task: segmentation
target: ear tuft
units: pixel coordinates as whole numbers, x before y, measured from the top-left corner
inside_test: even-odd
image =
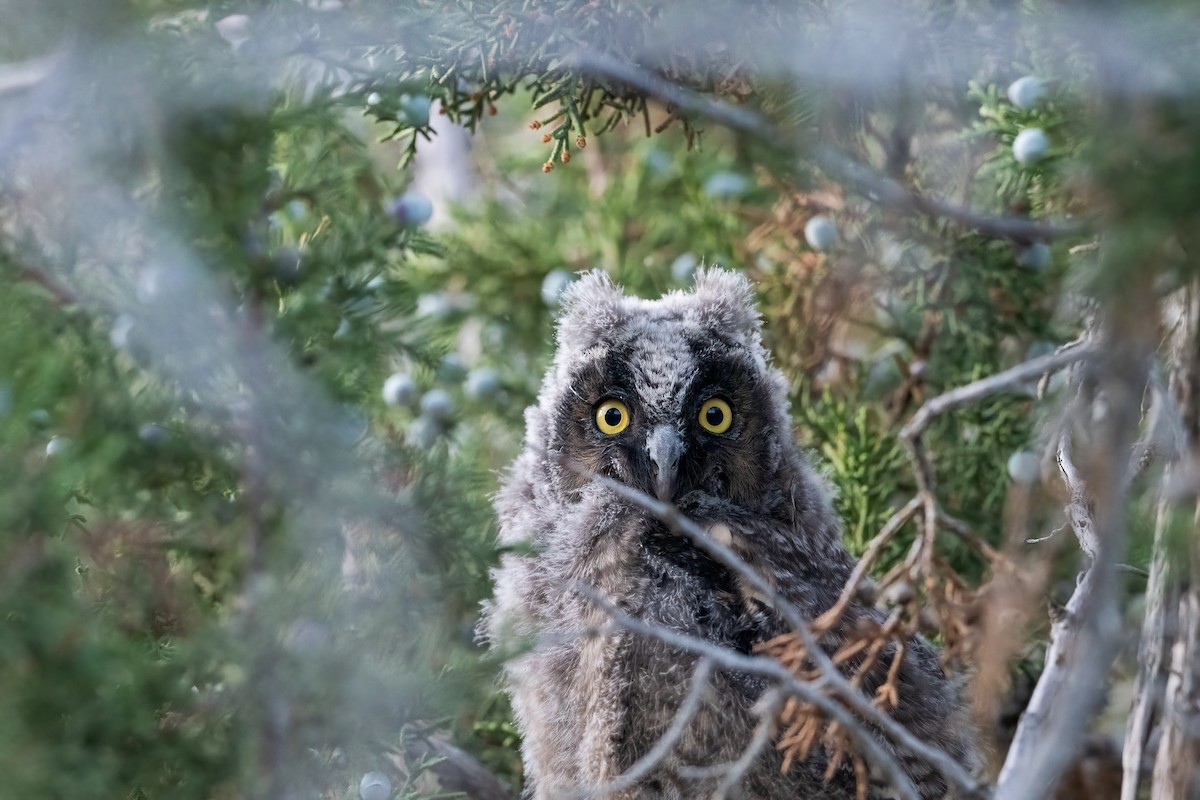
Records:
[[[564,351],[578,352],[593,346],[606,331],[612,330],[623,317],[623,305],[624,295],[622,289],[614,284],[606,272],[597,269],[582,274],[581,278],[568,286],[561,296],[562,310],[559,316],[556,335],[560,349]]]
[[[695,274],[693,295],[698,300],[702,319],[707,325],[753,340],[759,338],[761,321],[750,282],[743,274],[715,267],[701,267]]]

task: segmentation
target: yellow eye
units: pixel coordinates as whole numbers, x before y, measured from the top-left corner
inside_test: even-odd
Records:
[[[732,410],[728,402],[718,397],[713,397],[703,403],[699,413],[699,423],[706,430],[712,433],[721,434],[728,431],[732,423]]]
[[[625,404],[618,400],[610,398],[602,402],[597,406],[595,418],[596,424],[600,431],[607,435],[615,435],[620,433],[628,427],[630,419],[629,411]]]

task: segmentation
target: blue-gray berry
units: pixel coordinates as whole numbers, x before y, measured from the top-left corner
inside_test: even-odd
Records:
[[[829,217],[822,215],[813,216],[806,224],[804,231],[806,240],[813,249],[822,252],[830,251],[837,243],[839,237],[836,225]]]
[[[573,280],[572,274],[563,269],[555,269],[546,274],[541,287],[541,296],[545,305],[552,308],[558,306],[561,294]]]
[[[1049,141],[1044,131],[1038,128],[1028,128],[1019,132],[1014,140],[1012,150],[1015,158],[1021,165],[1032,165],[1045,157],[1049,148]]]
[[[230,44],[236,46],[250,38],[250,18],[243,14],[233,14],[224,17],[216,22],[214,26],[218,34]]]
[[[414,127],[422,128],[428,126],[430,122],[431,99],[423,95],[401,97],[399,107],[406,121]]]
[[[699,264],[697,256],[689,251],[680,255],[674,259],[671,265],[671,272],[672,278],[676,283],[685,284],[691,284],[695,271]]]
[[[453,399],[449,393],[442,389],[432,389],[421,398],[420,405],[421,415],[443,424],[451,421],[455,413],[455,405]]]
[[[432,292],[419,295],[417,299],[417,307],[416,312],[417,316],[443,320],[450,318],[455,312],[455,304],[448,294],[444,292]]]
[[[423,450],[427,450],[433,447],[444,432],[442,425],[435,420],[422,415],[412,421],[407,428],[405,439],[410,446]]]
[[[1007,90],[1007,95],[1011,103],[1020,109],[1029,110],[1037,106],[1044,97],[1046,92],[1043,83],[1036,76],[1025,76],[1011,83]]]
[[[392,784],[387,775],[381,772],[373,771],[365,774],[360,782],[359,793],[362,800],[388,800],[392,793]]]
[[[407,373],[399,372],[391,375],[383,382],[382,395],[385,403],[391,406],[411,406],[415,404],[419,394],[418,386],[414,378]]]
[[[141,426],[138,431],[138,437],[141,441],[146,443],[155,447],[160,447],[166,444],[170,438],[168,431],[160,425],[153,423],[148,423]]]
[[[387,205],[387,214],[398,223],[407,227],[416,227],[424,224],[430,220],[434,211],[432,201],[422,193],[414,191],[409,191],[399,197],[392,199]]]
[[[457,383],[463,380],[468,373],[468,369],[461,355],[456,352],[449,352],[442,359],[437,371],[438,377],[441,381],[448,383]]]
[[[464,384],[464,394],[469,398],[476,401],[490,399],[496,396],[502,388],[500,377],[495,369],[486,366],[474,369],[468,375]]]
[[[1022,450],[1013,453],[1009,458],[1007,464],[1007,471],[1014,482],[1025,485],[1030,485],[1038,481],[1041,473],[1039,456],[1031,451]]]
[[[722,171],[714,174],[706,180],[703,189],[706,195],[715,199],[723,199],[740,197],[745,194],[749,187],[749,181],[743,176],[737,173],[729,171]]]
[[[1016,261],[1019,265],[1030,269],[1039,271],[1049,266],[1052,260],[1052,252],[1050,246],[1044,242],[1035,242],[1019,250]]]

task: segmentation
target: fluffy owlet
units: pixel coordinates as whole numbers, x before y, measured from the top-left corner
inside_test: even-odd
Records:
[[[603,273],[588,274],[567,290],[557,330],[557,352],[535,405],[526,410],[526,445],[496,497],[503,543],[513,548],[494,572],[495,596],[486,609],[483,632],[494,645],[508,638],[533,642],[506,666],[507,683],[521,730],[528,796],[540,800],[580,795],[614,780],[647,754],[673,722],[696,671],[698,656],[616,624],[594,598],[600,595],[631,618],[745,654],[788,629],[776,610],[753,595],[729,570],[594,476],[602,476],[674,505],[703,528],[721,530],[737,553],[810,621],[834,604],[851,570],[826,484],[794,446],[784,377],[768,360],[749,283],[736,273],[712,269],[698,272],[693,290],[648,300],[625,296]],[[712,798],[723,780],[711,767],[734,762],[744,753],[759,721],[756,703],[769,686],[762,677],[717,668],[680,740],[652,768],[610,795],[623,798]],[[958,703],[931,647],[913,638],[900,668],[901,704],[892,714],[914,733],[965,762],[972,751]],[[768,743],[728,794],[748,798],[854,798],[857,784],[848,763],[824,780],[829,755],[820,748],[784,773],[779,752]],[[901,759],[924,798],[942,797],[947,790],[940,776],[918,759]],[[847,619],[873,618],[874,610],[854,606]],[[871,797],[887,797],[886,787],[873,786]]]

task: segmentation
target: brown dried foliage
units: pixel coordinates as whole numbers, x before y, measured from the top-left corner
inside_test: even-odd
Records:
[[[944,665],[949,669],[974,660],[983,644],[980,622],[982,597],[936,552],[926,552],[927,540],[919,536],[909,556],[875,584],[866,575],[882,548],[908,521],[923,516],[917,498],[896,513],[865,553],[838,601],[810,625],[811,634],[850,684],[872,695],[873,704],[886,714],[901,705],[899,671],[910,639],[921,634],[940,636]],[[813,705],[792,696],[783,706],[777,718],[776,747],[782,751],[784,771],[812,756],[818,746],[824,747],[829,758],[826,781],[849,759],[858,778],[858,794],[864,798],[867,788],[865,765],[846,732]],[[799,633],[789,632],[761,644],[755,650],[776,659],[802,680],[815,681],[820,675]],[[980,551],[998,573],[1011,573],[1015,565],[976,536],[960,522],[948,518],[937,522]],[[878,597],[889,613],[882,622],[863,615],[860,604],[873,604]]]

